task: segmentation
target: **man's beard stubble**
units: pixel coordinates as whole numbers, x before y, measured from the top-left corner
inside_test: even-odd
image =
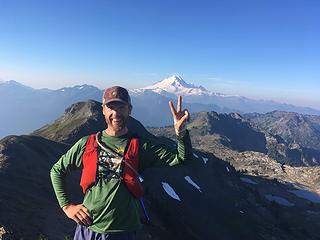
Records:
[[[122,130],[126,127],[127,127],[128,118],[121,117],[121,124],[117,125],[119,124],[112,124],[112,120],[111,123],[109,119],[109,121],[107,121],[108,128],[109,126],[113,128],[114,131],[118,132]]]

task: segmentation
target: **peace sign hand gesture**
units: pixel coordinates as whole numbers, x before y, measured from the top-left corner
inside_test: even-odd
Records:
[[[169,104],[173,116],[174,122],[174,126],[176,134],[179,135],[186,130],[186,123],[188,120],[190,115],[187,109],[185,109],[181,111],[182,97],[183,96],[179,96],[178,98],[177,109],[173,106],[173,103],[170,99]]]

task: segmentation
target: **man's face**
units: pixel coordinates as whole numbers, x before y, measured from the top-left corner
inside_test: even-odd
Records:
[[[122,130],[126,127],[127,121],[132,109],[131,105],[126,104],[119,102],[110,102],[112,103],[104,104],[103,109],[103,113],[105,117],[106,122],[108,126],[108,128],[112,129],[114,132],[118,132]]]

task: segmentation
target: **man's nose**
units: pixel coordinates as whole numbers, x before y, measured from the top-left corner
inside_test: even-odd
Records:
[[[120,112],[119,108],[113,108],[112,110],[113,114],[119,114]]]

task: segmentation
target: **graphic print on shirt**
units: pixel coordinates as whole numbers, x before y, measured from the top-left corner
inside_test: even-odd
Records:
[[[120,147],[120,148],[115,149],[115,153],[116,152],[121,155],[125,155],[124,154],[125,149]]]
[[[119,156],[111,152],[107,152],[101,149],[99,152],[98,165],[98,177],[102,177],[103,179],[108,180],[111,178],[119,178],[122,174],[122,158]]]

